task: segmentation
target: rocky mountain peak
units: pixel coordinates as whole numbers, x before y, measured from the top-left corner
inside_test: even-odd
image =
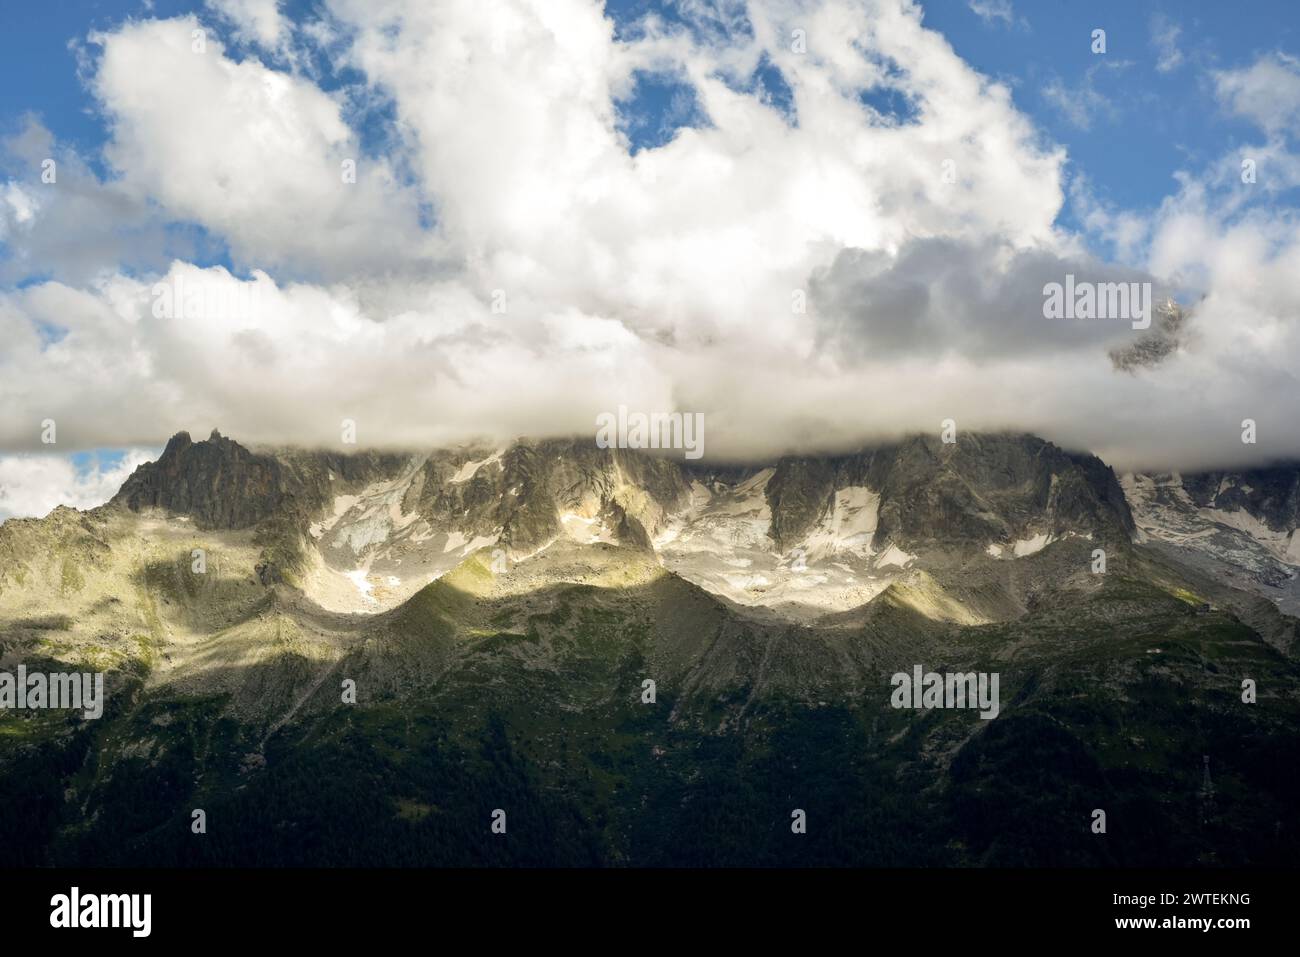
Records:
[[[192,440],[190,434],[186,431],[179,431],[169,439],[162,453],[163,457],[174,456],[180,455],[186,449],[192,445]]]
[[[1073,534],[1129,539],[1134,527],[1117,476],[1095,456],[1071,453],[1033,435],[966,433],[951,445],[929,436],[913,436],[844,456],[783,458],[768,486],[773,538],[782,549],[797,543],[832,505],[837,494],[851,488],[866,488],[880,497],[874,544],[978,546],[1005,544],[1040,535],[1055,538]]]
[[[273,457],[254,453],[214,429],[209,439],[195,443],[187,432],[179,432],[169,440],[157,461],[140,466],[127,480],[111,502],[136,511],[151,508],[160,508],[191,516],[199,527],[235,529],[252,526],[273,514],[284,498],[281,464]]]
[[[932,436],[912,436],[844,455],[787,457],[777,462],[718,468],[638,451],[599,448],[588,438],[525,439],[504,447],[472,446],[411,454],[290,449],[252,451],[215,430],[202,442],[178,432],[157,461],[140,467],[125,483],[113,503],[134,511],[155,508],[187,516],[201,529],[256,529],[269,577],[321,581],[340,592],[338,607],[345,608],[360,588],[368,607],[399,600],[481,548],[501,549],[512,561],[523,561],[556,543],[615,544],[653,552],[666,566],[738,601],[817,605],[806,583],[824,581],[837,607],[863,601],[898,575],[943,554],[1013,559],[1030,555],[1061,539],[1130,540],[1134,526],[1122,490],[1112,470],[1093,456],[1071,453],[1032,435],[965,434],[953,445]],[[806,581],[786,567],[794,560],[817,566]]]

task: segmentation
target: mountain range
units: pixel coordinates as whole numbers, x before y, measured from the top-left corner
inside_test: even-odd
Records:
[[[1117,475],[1103,461],[1029,435],[913,436],[840,455],[723,465],[598,446],[588,438],[529,439],[408,454],[248,448],[216,432],[202,442],[180,432],[103,507],[0,524],[0,668],[104,671],[109,692],[104,718],[16,710],[0,714],[0,843],[22,864],[652,864],[1086,865],[1269,864],[1296,859],[1300,782],[1292,758],[1300,717],[1296,614],[1300,614],[1300,465],[1183,475]],[[892,707],[890,676],[914,669],[1000,674],[1001,715]],[[791,832],[793,810],[807,812],[807,834]],[[1096,808],[1107,810],[1106,834],[1089,828]],[[506,835],[490,830],[494,810],[509,818]],[[191,829],[195,809],[205,811],[206,833]]]

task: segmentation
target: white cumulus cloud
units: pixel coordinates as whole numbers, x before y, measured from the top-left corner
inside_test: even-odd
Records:
[[[69,457],[55,454],[0,455],[0,523],[12,517],[44,516],[60,504],[86,510],[105,503],[112,497],[135,468],[153,458],[154,454],[144,449],[130,449],[114,464],[106,465],[93,458],[85,468],[79,470]]]
[[[154,447],[179,428],[203,435],[213,427],[246,442],[338,445],[342,419],[355,419],[361,445],[425,447],[466,438],[591,432],[598,412],[628,407],[705,412],[709,455],[741,457],[838,448],[956,420],[963,429],[1019,428],[1108,456],[1117,467],[1194,467],[1300,454],[1289,405],[1300,348],[1295,217],[1263,200],[1300,169],[1279,130],[1292,105],[1259,91],[1294,68],[1281,54],[1215,77],[1224,104],[1258,119],[1270,136],[1255,152],[1271,178],[1249,193],[1235,176],[1238,153],[1180,173],[1177,192],[1149,210],[1112,209],[1073,186],[1084,234],[1060,227],[1067,155],[1017,108],[1010,90],[967,65],[909,0],[772,0],[683,7],[694,29],[649,17],[618,35],[596,0],[445,0],[330,0],[308,29],[274,28],[289,55],[261,59],[214,28],[202,53],[190,45],[196,17],[132,20],[94,34],[86,75],[111,131],[102,180],[84,163],[53,190],[22,176],[0,184],[0,224],[21,242],[0,287],[0,448],[39,453],[39,422],[53,417],[68,448]],[[1042,287],[1069,274],[1097,281],[1131,279],[1185,295],[1192,317],[1176,346],[1157,365],[1118,371],[1109,356],[1139,335],[1126,322],[1045,320]],[[651,74],[689,87],[695,108],[662,145],[633,147],[624,114],[639,79]],[[328,89],[307,69],[321,42],[357,82]],[[34,123],[8,149],[49,155],[48,133]],[[789,87],[788,109],[755,86],[760,66]],[[1258,419],[1260,445],[1242,446],[1238,423]],[[211,264],[204,242],[229,248],[231,270]],[[224,6],[240,29],[268,22]],[[176,246],[177,225],[194,230],[192,252]],[[1089,248],[1113,249],[1124,262],[1103,262]],[[40,261],[43,278],[12,282]],[[1087,123],[1108,108],[1086,102]],[[883,92],[907,109],[881,108]],[[339,174],[355,158],[356,182]]]

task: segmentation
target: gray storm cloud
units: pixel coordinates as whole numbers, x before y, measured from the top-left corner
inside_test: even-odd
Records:
[[[823,345],[852,358],[914,355],[938,357],[951,353],[981,360],[1066,353],[1124,346],[1132,339],[1132,323],[1119,319],[1050,319],[1044,316],[1045,288],[1073,277],[1079,284],[1150,283],[1156,296],[1163,291],[1150,275],[1081,256],[1069,257],[1038,249],[1026,250],[933,237],[911,243],[892,255],[879,251],[841,250],[830,268],[813,277],[811,284]]]

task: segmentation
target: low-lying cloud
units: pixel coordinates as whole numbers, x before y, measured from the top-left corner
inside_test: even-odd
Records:
[[[355,420],[359,445],[426,447],[472,438],[593,432],[596,415],[619,408],[705,413],[710,457],[747,458],[836,449],[957,421],[959,428],[1021,429],[1100,454],[1119,467],[1190,468],[1300,456],[1294,409],[1300,243],[1286,211],[1253,202],[1229,161],[1182,177],[1180,190],[1153,211],[1092,211],[1087,228],[1123,227],[1126,262],[1107,263],[1088,251],[1092,238],[1060,227],[1067,157],[1015,107],[1009,89],[969,68],[906,0],[751,1],[743,11],[748,30],[688,29],[651,18],[619,37],[594,0],[430,5],[416,0],[328,0],[325,17],[290,28],[271,3],[216,3],[223,19],[132,20],[87,38],[86,79],[110,129],[103,179],[32,123],[6,146],[11,176],[0,183],[0,449],[41,453],[41,422],[57,420],[60,449],[156,445],[180,428],[258,443],[338,446],[342,419]],[[1043,286],[1072,274],[1081,280],[1151,282],[1156,294],[1195,298],[1195,309],[1143,332],[1122,321],[1045,319]],[[634,150],[619,112],[642,73],[667,70],[693,88],[697,119],[663,145]],[[1294,67],[1283,57],[1215,75],[1224,106],[1260,123],[1271,154],[1293,162],[1285,135],[1255,93],[1262,75]],[[324,48],[363,79],[350,87],[327,83],[313,65]],[[778,69],[792,96],[786,110],[753,83],[759,67]],[[912,107],[906,118],[879,113],[865,94],[888,85]],[[159,310],[160,292],[180,283],[203,301]],[[58,183],[41,182],[44,153],[60,159]],[[1242,446],[1240,422],[1258,421],[1259,444]],[[208,264],[212,247],[228,250],[233,271]]]

